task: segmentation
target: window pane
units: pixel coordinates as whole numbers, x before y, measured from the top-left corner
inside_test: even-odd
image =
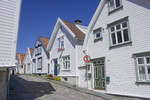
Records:
[[[147,67],[148,73],[148,77],[150,80],[150,66]]]
[[[138,64],[144,64],[144,58],[138,58]]]
[[[111,27],[111,32],[113,32],[115,30],[114,27]]]
[[[139,79],[142,80],[146,80],[145,67],[143,66],[139,66]]]
[[[150,57],[147,57],[146,60],[147,64],[150,64]]]
[[[64,48],[64,41],[61,41],[61,48]]]
[[[118,43],[122,43],[122,38],[121,31],[117,32]]]
[[[120,0],[116,0],[116,8],[120,6],[121,6]]]
[[[118,30],[121,29],[120,23],[119,25],[116,25],[116,29]]]
[[[110,36],[112,36],[112,43],[115,44],[116,44],[116,40],[115,33],[114,33]]]
[[[122,27],[124,28],[127,27],[127,22],[123,22],[125,23],[122,23]]]
[[[100,38],[100,33],[96,33],[96,38]]]
[[[114,0],[110,0],[110,10],[113,10],[115,7]]]
[[[129,29],[125,29],[124,31],[123,29],[124,41],[129,41],[128,30]]]

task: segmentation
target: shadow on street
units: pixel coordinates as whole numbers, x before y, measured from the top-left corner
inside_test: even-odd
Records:
[[[10,100],[12,99],[17,100],[34,100],[45,95],[53,94],[53,90],[54,92],[55,90],[52,85],[48,82],[44,82],[28,81],[23,79],[15,75],[13,76],[11,76],[10,81]]]

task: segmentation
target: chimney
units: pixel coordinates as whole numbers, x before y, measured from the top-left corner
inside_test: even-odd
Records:
[[[75,24],[80,25],[82,25],[82,21],[77,19],[76,21],[75,19]]]

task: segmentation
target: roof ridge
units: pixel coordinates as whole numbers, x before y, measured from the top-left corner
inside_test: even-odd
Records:
[[[40,38],[50,39],[48,37],[40,36]]]
[[[77,24],[74,24],[68,21],[64,20],[62,20],[65,25],[74,33],[77,38],[84,39],[85,37],[85,33],[80,29],[75,25]]]

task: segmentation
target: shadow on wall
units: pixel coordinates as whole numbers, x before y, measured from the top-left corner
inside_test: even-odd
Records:
[[[53,87],[49,82],[42,82],[28,81],[21,78],[17,76],[11,76],[10,83],[10,88],[14,88],[12,90],[11,89],[9,93],[10,95],[9,99],[10,97],[10,99],[19,100],[34,100],[38,98],[39,97],[43,97],[41,96],[53,94],[53,91],[56,91]]]
[[[128,0],[128,1],[136,4],[148,9],[150,9],[150,0]]]

